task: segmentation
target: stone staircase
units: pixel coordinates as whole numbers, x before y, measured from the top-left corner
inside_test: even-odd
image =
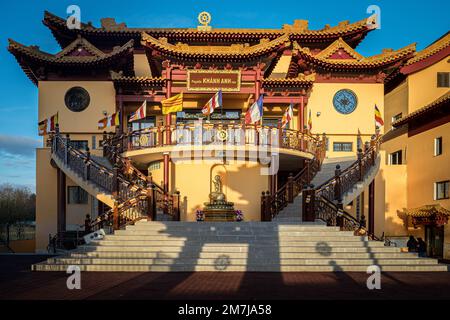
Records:
[[[322,184],[334,176],[335,174],[336,165],[340,165],[342,171],[354,163],[358,159],[355,157],[343,157],[341,158],[336,158],[324,159],[322,164],[321,169],[315,176],[312,181],[313,186],[318,186]],[[302,194],[301,194],[295,198],[293,203],[288,204],[278,215],[274,217],[273,221],[280,222],[295,222],[299,223],[302,222]]]
[[[366,272],[369,265],[378,265],[384,271],[447,271],[447,266],[439,264],[436,259],[420,258],[414,253],[400,253],[400,248],[392,247],[385,247],[383,242],[368,241],[365,237],[354,236],[352,232],[339,231],[339,227],[327,227],[316,223],[302,224],[295,223],[259,222],[216,223],[210,222],[150,222],[141,220],[132,226],[127,226],[125,230],[118,230],[112,235],[107,235],[105,239],[82,246],[62,256],[48,259],[41,263],[31,266],[34,271],[65,271],[69,265],[78,265],[82,271],[175,272],[214,271],[295,272],[330,272],[349,271]]]

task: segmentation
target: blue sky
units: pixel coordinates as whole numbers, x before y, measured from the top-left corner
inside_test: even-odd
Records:
[[[194,27],[198,24],[197,16],[200,11],[207,11],[212,14],[212,27],[269,28],[279,28],[286,23],[291,24],[294,19],[308,19],[311,30],[321,28],[326,24],[334,25],[343,20],[356,21],[368,16],[366,10],[369,5],[378,5],[381,10],[381,29],[371,32],[357,49],[362,55],[372,55],[380,53],[383,48],[400,48],[416,41],[419,51],[450,29],[448,14],[450,10],[450,2],[443,0],[429,0],[425,2],[414,0],[388,0],[384,1],[366,0],[275,1],[253,0],[212,0],[118,1],[114,0],[106,1],[23,0],[23,1],[2,1],[2,30],[0,54],[0,64],[2,72],[0,79],[0,184],[5,182],[27,186],[34,190],[35,180],[35,153],[34,148],[40,144],[37,134],[37,89],[23,73],[13,57],[6,49],[8,37],[22,43],[39,45],[42,50],[56,53],[60,49],[49,31],[42,23],[44,9],[65,18],[67,5],[75,4],[81,7],[81,18],[83,22],[92,21],[95,26],[99,26],[99,20],[103,17],[115,17],[117,22],[126,22],[129,27]]]

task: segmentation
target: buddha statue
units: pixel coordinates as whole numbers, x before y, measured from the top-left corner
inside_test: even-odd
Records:
[[[223,191],[223,186],[221,178],[219,175],[216,175],[212,182],[214,186],[214,189],[209,195],[210,202],[203,204],[205,205],[204,210],[205,217],[205,221],[235,221],[235,216],[234,203],[226,201],[226,197]]]

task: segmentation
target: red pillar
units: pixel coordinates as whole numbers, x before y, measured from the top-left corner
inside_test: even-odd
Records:
[[[303,94],[300,98],[300,103],[298,109],[298,126],[297,124],[298,131],[303,132],[304,132],[304,98]]]
[[[169,172],[170,160],[170,156],[168,152],[167,152],[163,154],[163,171],[164,169],[163,178],[163,187],[165,192],[167,193],[169,190]]]
[[[167,63],[166,61],[166,80],[167,78],[166,87],[166,97],[167,99],[171,97],[172,84],[171,75],[171,68],[168,61]],[[169,145],[171,144],[171,132],[170,128],[171,124],[171,114],[167,114],[165,118],[166,128],[166,144]]]

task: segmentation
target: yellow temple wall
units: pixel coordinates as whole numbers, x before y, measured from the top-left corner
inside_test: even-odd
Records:
[[[103,112],[105,111],[109,114],[114,113],[116,108],[115,94],[116,95],[114,84],[110,81],[39,81],[39,108],[38,117],[40,121],[58,113],[59,117],[59,124],[61,132],[68,133],[101,133],[104,131],[98,129],[98,121],[104,117]],[[65,105],[64,98],[67,91],[71,88],[77,86],[81,86],[89,92],[90,98],[90,104],[83,112],[74,112],[68,109]],[[114,131],[109,127],[107,131]]]
[[[375,134],[374,111],[375,103],[383,115],[384,111],[384,84],[350,83],[315,83],[308,101],[307,113],[305,114],[306,122],[309,116],[309,110],[311,110],[312,120],[312,133],[317,134],[326,133],[330,140],[327,156],[331,158],[336,157],[343,157],[355,155],[357,151],[356,145],[358,129],[363,136],[363,140],[369,140],[371,135]],[[345,115],[338,112],[333,105],[333,98],[337,91],[343,89],[350,89],[356,94],[358,101],[357,107],[351,114]],[[353,142],[353,152],[337,152],[333,151],[333,142]],[[320,116],[316,115],[320,111]]]
[[[408,76],[409,96],[408,100],[409,112],[410,113],[432,102],[450,90],[444,87],[442,88],[437,87],[437,72],[450,72],[450,64],[448,61],[448,56],[440,61],[426,68]]]
[[[409,82],[405,81],[390,92],[385,96],[385,109],[384,114],[385,132],[392,129],[392,117],[402,112],[402,117],[405,117],[408,113],[408,83]]]
[[[257,163],[240,161],[235,163],[223,165],[205,162],[202,164],[197,164],[179,161],[175,163],[174,167],[176,188],[180,193],[181,221],[196,221],[195,210],[204,208],[204,203],[209,201],[208,196],[212,189],[211,180],[217,174],[222,175],[223,185],[223,191],[227,197],[227,201],[234,202],[235,208],[243,211],[245,221],[260,221],[260,203],[261,193],[268,190],[268,176],[261,175],[260,170],[262,166]]]
[[[50,234],[55,235],[57,228],[57,170],[50,165],[51,156],[50,153],[50,149],[37,148],[36,153],[36,236],[36,252],[45,252],[48,244],[48,235]]]
[[[445,124],[413,136],[408,139],[408,197],[408,207],[413,208],[418,207],[423,205],[440,203],[445,208],[450,209],[450,199],[434,200],[434,183],[441,181],[450,180],[450,150],[449,146],[450,138],[450,123]],[[443,150],[442,155],[434,156],[434,139],[438,137],[443,137]]]

